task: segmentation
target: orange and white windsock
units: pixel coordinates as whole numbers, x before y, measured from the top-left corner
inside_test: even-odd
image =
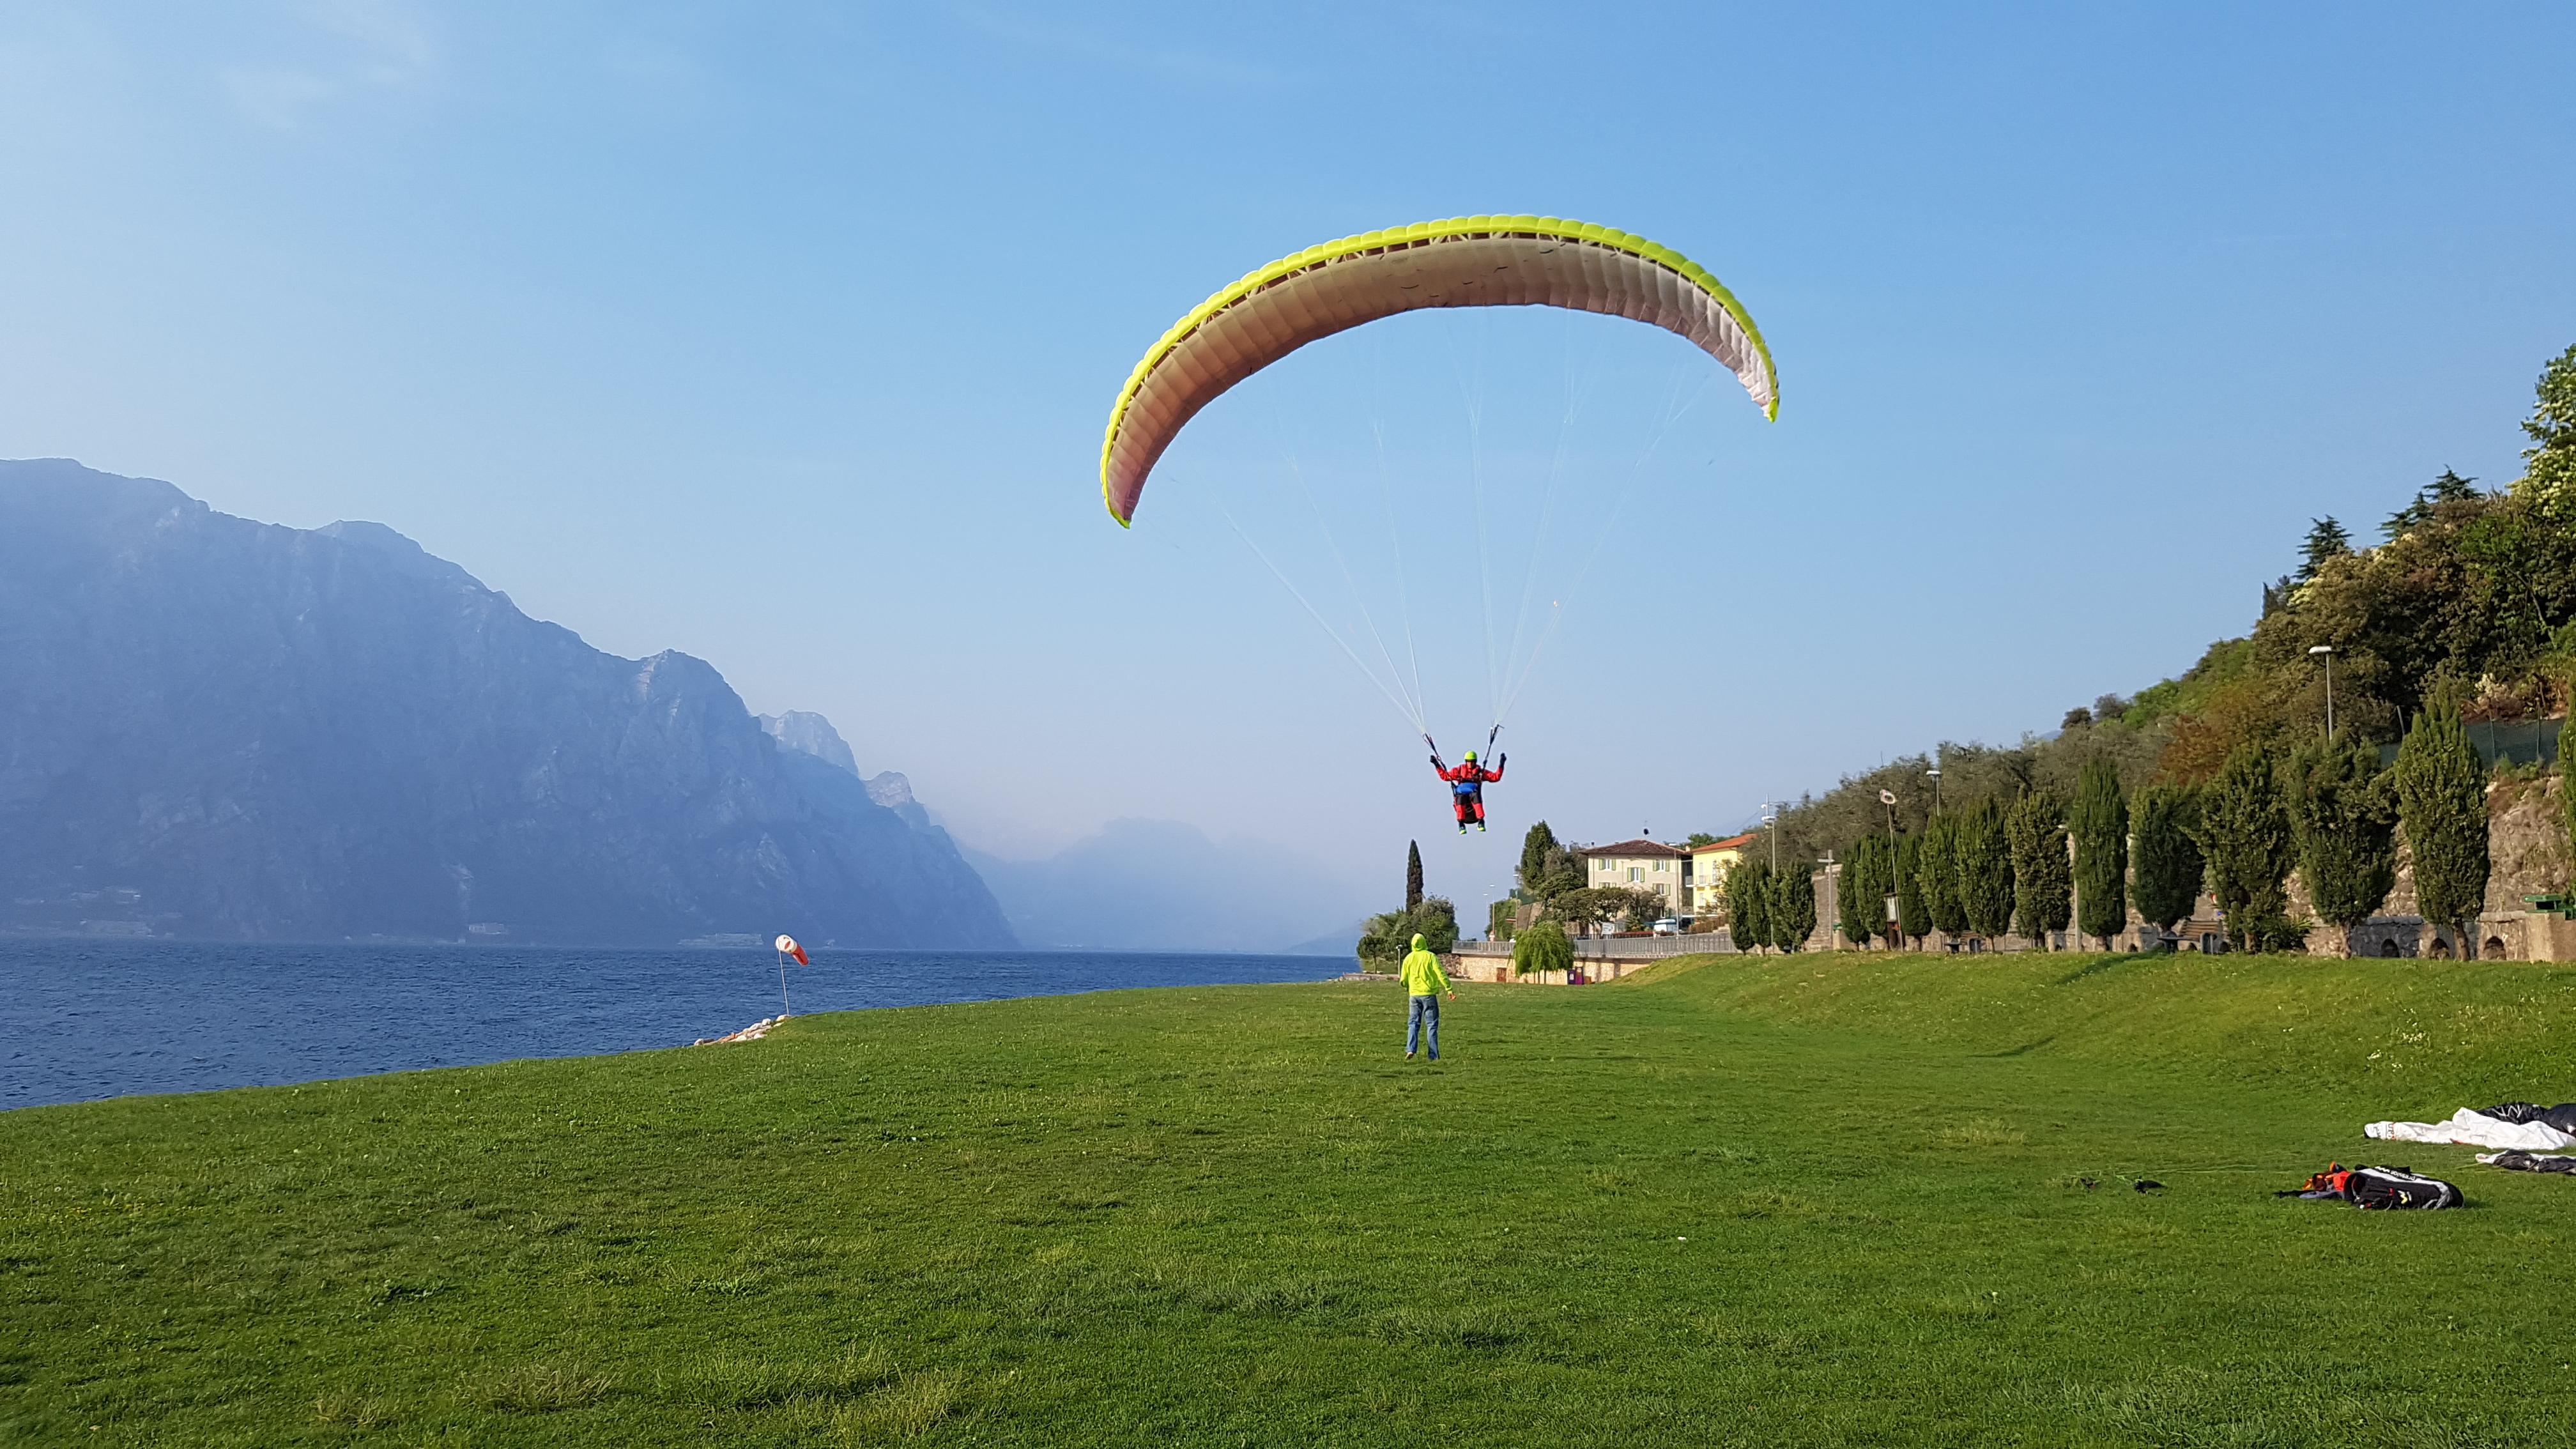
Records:
[[[791,935],[781,934],[775,938],[774,946],[777,951],[792,958],[800,965],[809,965],[810,961],[806,950]]]

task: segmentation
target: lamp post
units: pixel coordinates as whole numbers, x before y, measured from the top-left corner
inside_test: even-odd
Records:
[[[1887,857],[1889,890],[1885,893],[1882,906],[1886,922],[1890,927],[1896,927],[1901,921],[1896,875],[1897,839],[1893,813],[1897,798],[1891,790],[1881,788],[1879,798],[1886,811],[1888,824],[1889,853]],[[1896,937],[1892,933],[1889,938],[1893,950]]]
[[[1942,772],[1937,766],[1926,770],[1926,775],[1932,782],[1935,793],[1935,814],[1940,813],[1942,808],[1941,801],[1941,789],[1940,784]]]
[[[2326,735],[2330,743],[2334,728],[2334,712],[2332,682],[2332,659],[2336,651],[2331,645],[2320,644],[2309,648],[2307,652],[2312,656],[2321,656],[2324,661],[2326,702],[2325,725]]]

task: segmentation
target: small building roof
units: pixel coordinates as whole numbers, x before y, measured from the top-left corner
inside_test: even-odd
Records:
[[[1581,847],[1575,852],[1583,857],[1664,858],[1681,858],[1689,853],[1677,847],[1648,839],[1639,838],[1613,844]]]
[[[1700,853],[1743,848],[1758,838],[1758,832],[1747,832],[1730,838],[1708,842],[1690,848],[1689,853],[1695,855]]]

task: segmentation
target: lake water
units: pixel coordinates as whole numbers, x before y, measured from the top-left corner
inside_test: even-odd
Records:
[[[258,946],[67,940],[0,940],[0,1108],[150,1093],[281,1083],[527,1057],[579,1055],[678,1045],[740,1029],[781,1009],[777,960],[768,950],[682,949],[651,950],[405,946]],[[1099,952],[887,952],[815,951],[811,967],[789,967],[789,988],[797,1014],[1150,986],[1319,980],[1351,969],[1345,957]]]

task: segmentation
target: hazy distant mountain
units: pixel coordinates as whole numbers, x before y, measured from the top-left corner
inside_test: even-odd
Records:
[[[1356,958],[1358,944],[1363,933],[1364,920],[1337,930],[1280,948],[1278,954],[1344,957]]]
[[[928,811],[916,801],[906,775],[888,770],[871,777],[862,775],[852,750],[825,716],[808,711],[788,711],[779,716],[755,715],[760,726],[784,747],[819,758],[863,780],[869,797],[877,804],[895,812],[917,828],[925,830],[937,829]]]
[[[819,713],[791,710],[776,716],[756,715],[756,722],[784,747],[821,759],[857,776],[859,772],[853,752],[829,719]]]
[[[1030,945],[1142,950],[1288,951],[1366,913],[1368,892],[1301,855],[1254,841],[1216,842],[1192,825],[1121,819],[1047,860],[1013,861],[968,851],[1022,940]]]
[[[1005,946],[1012,938],[991,893],[919,807],[887,808],[853,772],[772,741],[712,666],[677,652],[635,662],[599,652],[380,524],[346,523],[307,532],[220,515],[166,483],[100,474],[63,459],[0,463],[0,926],[305,939],[360,936],[664,943],[690,936],[792,930],[809,940],[896,946]]]

